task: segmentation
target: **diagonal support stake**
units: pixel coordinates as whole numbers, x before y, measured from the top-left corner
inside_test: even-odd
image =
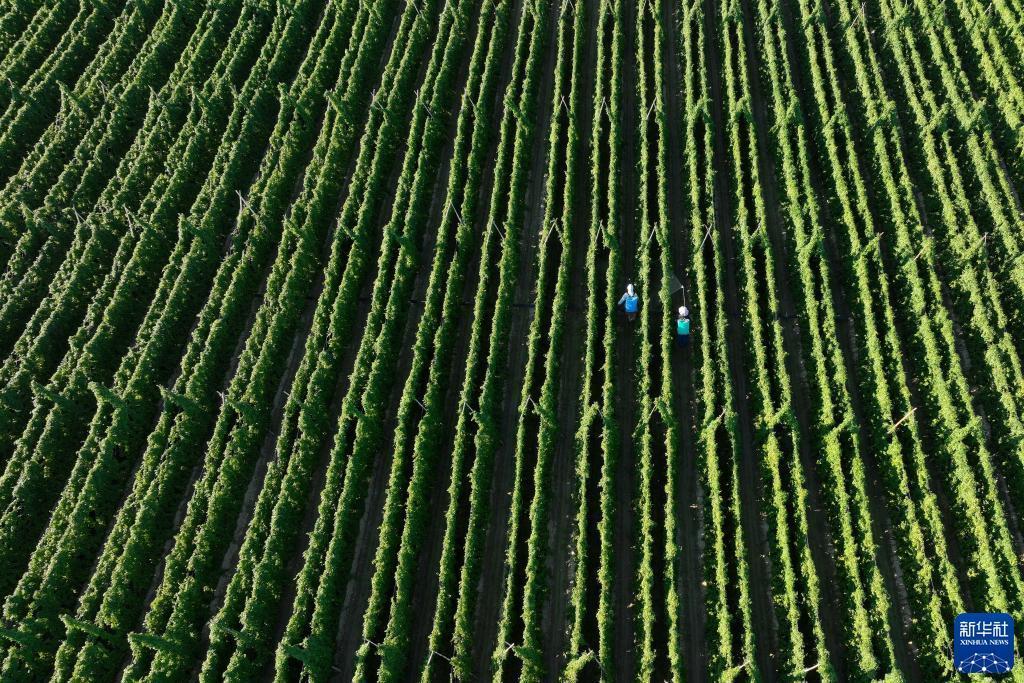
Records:
[[[909,411],[894,424],[888,429],[889,433],[893,433],[900,425],[911,417],[916,411],[918,407],[912,407]]]
[[[706,233],[697,251],[702,251],[705,241],[706,242],[710,235],[713,227],[713,222],[709,221]]]

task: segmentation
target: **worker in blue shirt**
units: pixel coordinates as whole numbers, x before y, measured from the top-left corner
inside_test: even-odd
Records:
[[[684,348],[688,347],[690,339],[690,325],[689,312],[687,306],[681,306],[678,310],[679,315],[676,321],[676,338],[677,346]]]
[[[635,292],[634,284],[628,284],[625,292],[618,302],[618,305],[624,306],[624,310],[628,321],[632,322],[636,319],[639,305],[639,298]]]

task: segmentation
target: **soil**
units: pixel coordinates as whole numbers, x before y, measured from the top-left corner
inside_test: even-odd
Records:
[[[543,605],[541,629],[546,647],[544,651],[544,671],[552,678],[562,671],[566,662],[565,654],[571,625],[569,619],[573,572],[573,562],[569,549],[573,548],[576,509],[573,493],[575,486],[575,428],[579,414],[579,394],[583,379],[583,351],[585,344],[586,289],[582,286],[570,287],[567,319],[563,332],[563,352],[559,365],[561,378],[558,393],[558,436],[551,464],[550,499],[546,565],[549,581]],[[578,120],[581,141],[579,163],[581,172],[585,167],[592,120],[586,109],[592,100],[594,85],[592,78],[583,78],[579,98],[582,112]],[[571,268],[571,283],[586,282],[585,258],[586,248],[585,220],[578,220],[571,233],[572,247],[574,256]],[[592,73],[595,56],[596,7],[586,6],[582,75]],[[589,214],[589,198],[585,192],[576,192],[575,214],[579,219]]]
[[[705,15],[705,30],[707,37],[706,54],[711,85],[712,112],[715,134],[714,162],[716,167],[714,195],[716,226],[723,246],[726,263],[725,313],[729,316],[728,339],[729,372],[737,401],[735,406],[740,426],[740,449],[739,478],[741,505],[741,524],[747,550],[751,598],[752,628],[757,637],[756,648],[757,666],[764,680],[769,683],[776,679],[771,659],[778,648],[778,625],[775,618],[771,596],[771,574],[766,522],[761,511],[762,496],[759,468],[753,446],[753,417],[746,399],[748,395],[746,373],[742,363],[744,356],[744,342],[742,329],[738,323],[740,312],[739,297],[734,264],[736,259],[732,236],[730,198],[725,183],[730,171],[726,149],[725,133],[728,129],[724,122],[722,81],[718,52],[711,44],[716,42],[719,24],[718,9],[712,2]]]
[[[237,562],[237,553],[241,545],[242,537],[254,511],[255,499],[259,490],[253,482],[262,482],[268,460],[272,456],[273,442],[281,416],[283,401],[282,391],[286,390],[297,368],[298,359],[293,345],[283,376],[289,379],[276,392],[271,417],[272,426],[268,437],[261,449],[261,454],[253,475],[231,543],[222,564],[223,573],[215,587],[211,608],[215,608],[221,604],[233,568]],[[269,259],[260,278],[259,290],[253,298],[246,318],[229,361],[220,392],[225,395],[237,371],[239,362],[252,330],[261,304],[264,300],[273,259]],[[165,544],[163,554],[165,558],[171,553],[178,530],[183,522],[196,485],[203,472],[203,458],[199,457],[193,469],[181,500],[175,513],[172,524],[174,531]],[[152,602],[163,579],[164,563],[161,562],[154,573],[143,602],[148,606]],[[307,299],[307,307],[317,299],[322,286],[322,276],[318,276],[313,291]],[[297,199],[302,186],[303,173],[299,173],[292,191],[292,200]],[[310,312],[306,311],[300,322],[301,329],[308,330]],[[232,246],[234,235],[232,231],[225,239],[225,251]],[[204,624],[203,639],[209,638],[208,624]],[[312,155],[312,147],[305,154],[307,164]],[[321,115],[316,124],[318,130],[324,121]],[[257,179],[255,173],[250,179],[250,184]],[[329,235],[324,244],[331,243]]]
[[[910,680],[920,680],[921,674],[914,656],[915,652],[909,633],[912,618],[903,581],[881,478],[881,470],[873,452],[866,448],[861,450],[868,486],[869,505],[872,517],[874,537],[880,551],[876,559],[896,614],[890,614],[890,627],[895,635],[894,644],[898,663]],[[832,295],[838,319],[839,341],[848,370],[848,389],[857,421],[861,426],[861,444],[870,443],[867,424],[864,419],[860,390],[854,378],[861,351],[857,343],[852,310],[844,289],[838,285],[842,271],[842,259],[834,235],[827,234],[824,241],[825,251],[833,277]],[[802,100],[809,107],[813,106],[813,96],[804,82],[805,75],[798,68],[793,74],[795,84]],[[810,161],[812,183],[821,197],[828,183],[812,154]],[[946,542],[959,569],[961,583],[966,579],[955,535],[947,532]],[[787,32],[789,39],[787,46],[791,63],[797,64],[798,53],[792,34],[795,19],[791,19]],[[951,529],[948,503],[940,486],[937,492],[944,515],[947,529]],[[830,224],[828,204],[821,204],[822,219]],[[908,377],[908,382],[913,387],[913,380]]]
[[[518,419],[517,400],[523,381],[527,356],[527,335],[534,312],[532,301],[536,271],[536,258],[544,216],[544,188],[548,131],[551,117],[550,105],[557,44],[557,22],[549,15],[548,34],[545,38],[545,67],[542,73],[536,100],[538,116],[532,142],[532,155],[525,201],[526,207],[521,245],[522,252],[512,315],[508,364],[504,379],[509,389],[505,395],[501,424],[501,443],[495,456],[487,537],[478,594],[476,621],[480,645],[475,651],[474,670],[481,677],[489,675],[490,645],[495,642],[505,582],[508,519],[514,475],[515,438]]]
[[[410,653],[407,659],[409,675],[414,675],[433,654],[429,652],[429,640],[432,627],[438,588],[438,570],[446,525],[445,510],[449,507],[448,488],[450,477],[444,475],[450,471],[452,448],[446,448],[439,453],[431,483],[430,509],[437,511],[427,523],[424,541],[421,546],[416,578],[412,589],[411,608],[412,625],[409,632]],[[473,323],[473,301],[477,286],[476,274],[480,266],[479,247],[468,264],[461,299],[461,316],[456,324],[450,365],[447,371],[443,443],[453,443],[458,418],[459,399]],[[496,150],[498,142],[498,123],[501,117],[500,106],[511,72],[517,12],[511,12],[502,72],[495,93],[493,120],[484,123],[491,128],[488,144],[491,150]],[[492,191],[496,153],[488,156],[487,167],[482,177],[476,210],[476,221],[482,224],[485,219],[489,199]],[[443,659],[451,654],[448,648],[436,654]],[[481,648],[490,654],[490,644],[481,640]],[[483,231],[478,233],[478,248],[482,243]],[[474,216],[464,216],[463,220],[472,221]],[[457,528],[464,531],[464,520]]]
[[[676,400],[675,413],[680,416],[681,431],[681,460],[677,474],[678,496],[675,511],[677,525],[675,543],[680,550],[676,570],[680,592],[678,622],[682,630],[682,655],[686,679],[692,683],[705,683],[708,662],[705,636],[706,620],[706,596],[703,587],[703,506],[697,460],[696,442],[698,429],[694,405],[696,368],[692,360],[692,354],[675,352],[671,360]],[[685,265],[693,261],[686,238],[692,227],[684,218],[682,198],[687,189],[681,163],[684,152],[684,142],[679,134],[683,119],[682,83],[678,52],[682,42],[677,33],[678,13],[673,5],[666,2],[663,6],[663,19],[666,42],[665,58],[667,134],[668,161],[667,171],[672,263],[678,265],[676,274],[685,288],[674,296],[685,304],[689,285]]]
[[[830,537],[827,513],[823,499],[825,493],[817,468],[817,457],[812,451],[812,425],[817,415],[810,404],[810,394],[797,315],[802,306],[795,302],[790,280],[784,266],[789,262],[775,169],[766,133],[771,125],[768,120],[769,104],[761,92],[759,50],[755,46],[750,27],[756,24],[749,0],[743,2],[745,18],[743,37],[746,41],[747,67],[753,109],[758,131],[764,132],[758,138],[759,177],[768,215],[767,226],[775,258],[780,309],[777,313],[784,322],[782,328],[788,373],[792,384],[790,388],[800,432],[800,458],[808,492],[807,505],[808,539],[815,567],[821,579],[820,586],[822,603],[819,612],[827,646],[839,678],[843,676],[845,656],[839,606],[841,602],[836,590],[838,583],[835,561],[836,554],[834,540]]]
[[[620,449],[615,466],[614,536],[615,540],[612,614],[614,625],[613,661],[615,668],[614,679],[618,681],[632,680],[635,674],[635,637],[634,610],[638,589],[636,541],[639,521],[633,517],[638,484],[636,477],[638,464],[634,450],[633,436],[637,422],[636,364],[639,357],[638,341],[640,334],[639,322],[624,324],[617,314],[615,341],[615,358],[605,360],[614,363],[616,391],[615,414],[619,431]],[[619,170],[621,205],[621,239],[618,247],[623,253],[622,272],[626,282],[617,283],[620,288],[635,280],[638,265],[636,258],[638,242],[636,206],[637,181],[636,166],[637,139],[636,130],[637,76],[633,57],[635,53],[636,2],[622,1],[624,19],[622,93],[620,129],[622,133],[621,166]],[[651,291],[644,294],[652,301],[655,293]]]
[[[352,623],[360,623],[370,597],[375,556],[391,464],[391,451],[386,445],[374,463],[363,517],[360,528],[350,583],[339,623],[338,640],[336,644],[335,669],[341,680],[349,680],[354,672],[356,650],[361,646],[362,628],[351,628]],[[402,348],[411,349],[414,344],[429,281],[431,259],[436,246],[436,233],[429,229],[440,224],[447,201],[447,180],[455,132],[456,117],[452,116],[432,196],[430,215],[420,252],[419,268],[408,309],[408,314]],[[412,359],[411,352],[401,353],[392,384],[387,424],[382,444],[391,444],[394,436],[395,416]],[[465,86],[472,40],[471,36],[454,88],[454,92],[461,92]],[[382,220],[386,220],[391,210],[382,212]],[[428,631],[422,634],[424,644],[429,635]],[[410,658],[409,663],[413,665],[421,660]],[[416,642],[417,636],[414,632],[412,642]]]

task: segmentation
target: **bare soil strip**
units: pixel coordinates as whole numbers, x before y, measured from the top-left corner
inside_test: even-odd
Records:
[[[777,680],[771,658],[778,648],[778,627],[774,614],[771,592],[771,576],[767,527],[761,507],[762,499],[759,468],[753,448],[753,419],[746,399],[747,391],[746,369],[743,365],[744,345],[742,329],[738,323],[741,312],[734,265],[736,258],[732,234],[730,199],[725,183],[730,171],[725,143],[726,126],[722,107],[723,93],[717,44],[718,8],[712,2],[705,13],[708,64],[715,134],[714,162],[716,171],[714,194],[716,225],[724,248],[726,296],[725,312],[729,317],[728,334],[729,374],[737,399],[735,407],[739,421],[741,461],[739,465],[742,529],[748,550],[751,605],[754,632],[757,638],[757,665],[767,683]]]
[[[614,680],[632,680],[635,669],[635,637],[634,610],[638,584],[636,570],[638,560],[635,547],[638,525],[634,510],[638,483],[636,477],[638,464],[633,443],[637,417],[636,373],[638,356],[639,320],[627,324],[621,315],[616,315],[615,325],[619,326],[615,340],[615,382],[617,389],[615,412],[620,435],[620,450],[616,464],[614,521],[615,535],[614,562],[614,598],[613,609],[614,631],[613,660],[615,664]],[[622,4],[623,26],[622,100],[620,104],[623,120],[619,123],[622,134],[621,167],[617,169],[621,185],[618,189],[621,197],[621,241],[617,248],[622,250],[624,282],[618,284],[623,290],[628,282],[634,282],[638,265],[636,261],[638,243],[636,207],[637,178],[636,167],[637,135],[636,99],[637,81],[635,54],[636,2],[621,0]],[[654,292],[638,292],[647,307],[653,299]]]
[[[552,460],[546,568],[549,577],[542,615],[542,630],[545,638],[544,667],[548,677],[554,677],[564,668],[569,629],[569,601],[572,588],[573,548],[573,533],[576,509],[573,493],[575,486],[575,432],[579,422],[579,398],[583,376],[582,358],[585,336],[586,287],[585,256],[587,246],[589,194],[581,181],[575,195],[577,223],[570,227],[574,258],[567,316],[564,330],[563,353],[559,363],[561,379],[558,396],[558,438]],[[584,44],[579,119],[581,160],[588,158],[592,124],[591,110],[594,84],[589,75],[593,71],[595,55],[596,7],[587,6],[586,13],[587,32],[583,39]]]
[[[416,671],[431,655],[428,649],[437,596],[439,566],[445,528],[444,510],[449,506],[448,489],[450,478],[451,448],[440,453],[432,483],[431,509],[436,511],[426,528],[427,540],[423,543],[415,584],[412,590],[409,671]],[[453,443],[459,408],[459,396],[473,323],[473,299],[477,284],[473,275],[465,278],[461,300],[461,318],[457,326],[447,388],[444,443]],[[496,154],[488,157],[488,167],[482,177],[477,223],[480,227],[478,247],[467,269],[466,273],[478,273],[487,202],[492,192]],[[511,76],[513,52],[511,43],[505,51],[501,74],[494,98],[494,120],[481,124],[490,126],[489,148],[497,150],[502,98]],[[464,510],[460,513],[459,538],[463,538],[466,514]],[[510,13],[509,26],[517,26],[516,19],[521,7]]]
[[[508,521],[514,475],[515,436],[518,417],[516,402],[524,377],[527,358],[527,335],[534,312],[532,306],[537,260],[537,251],[544,217],[546,152],[551,115],[550,102],[553,85],[557,43],[557,22],[553,16],[548,22],[548,34],[545,45],[545,66],[541,76],[537,104],[538,119],[532,142],[532,156],[526,193],[523,236],[520,247],[522,254],[514,301],[520,304],[513,307],[509,343],[508,365],[505,376],[506,391],[501,424],[501,444],[496,452],[491,493],[490,512],[480,584],[476,618],[479,647],[475,652],[474,670],[480,677],[490,677],[490,646],[495,640],[501,608],[506,570],[505,564]]]
[[[677,521],[676,544],[681,550],[676,572],[679,578],[681,615],[678,622],[683,630],[683,664],[689,683],[703,683],[706,679],[707,666],[705,594],[703,588],[702,508],[696,447],[697,427],[694,406],[696,369],[692,361],[692,354],[676,352],[671,361],[676,400],[675,412],[681,423],[681,462],[676,476],[678,492],[677,506],[674,511]],[[668,164],[667,189],[671,230],[672,263],[677,265],[676,275],[685,288],[690,285],[687,276],[692,255],[686,245],[690,226],[686,225],[681,198],[687,189],[680,162],[685,152],[680,133],[683,122],[682,84],[678,52],[682,44],[677,32],[678,12],[682,3],[663,2],[662,7],[666,41],[666,53],[660,57],[666,61],[666,99]],[[684,289],[681,295],[685,304],[688,291]]]
[[[768,216],[768,229],[780,276],[777,284],[781,310],[776,313],[784,322],[782,327],[789,377],[794,384],[791,393],[800,430],[800,456],[808,490],[807,502],[808,540],[815,568],[822,579],[820,584],[824,609],[819,612],[827,646],[840,678],[845,657],[842,626],[839,622],[840,600],[836,592],[838,582],[835,561],[835,547],[830,535],[821,482],[818,475],[816,454],[812,453],[813,443],[812,423],[816,415],[809,402],[808,381],[802,353],[803,349],[791,283],[787,273],[788,258],[773,157],[766,136],[771,124],[768,120],[768,105],[762,93],[759,76],[762,70],[751,28],[755,23],[752,9],[748,0],[742,1],[745,16],[743,38],[747,42],[748,70],[753,112],[757,123],[758,141],[759,177]]]

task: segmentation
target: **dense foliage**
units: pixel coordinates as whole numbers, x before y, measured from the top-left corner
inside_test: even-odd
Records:
[[[16,681],[568,680],[931,681],[952,679],[951,619],[965,610],[1024,614],[1024,28],[1022,0],[92,0],[8,0],[0,8],[0,679]],[[641,296],[634,320],[619,305],[627,283]],[[676,340],[679,307],[688,307],[692,336]]]

